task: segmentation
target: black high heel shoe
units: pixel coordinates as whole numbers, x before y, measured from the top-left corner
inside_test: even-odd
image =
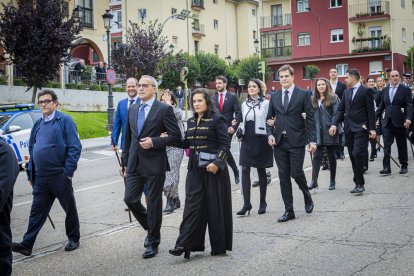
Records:
[[[267,203],[265,202],[260,202],[258,213],[260,215],[266,213]]]
[[[245,215],[247,211],[248,215],[250,215],[250,210],[252,209],[252,205],[250,203],[248,206],[244,205],[242,209],[238,212],[235,214],[240,215]]]
[[[170,248],[169,253],[175,256],[181,256],[184,252],[184,257],[185,259],[189,259],[190,257],[190,251],[189,251],[182,247],[178,246],[173,249],[171,249]]]

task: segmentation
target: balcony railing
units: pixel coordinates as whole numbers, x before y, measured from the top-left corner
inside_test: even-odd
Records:
[[[287,59],[291,57],[292,53],[292,46],[284,46],[284,47],[264,48],[261,49],[261,55],[263,58],[280,59]]]
[[[385,36],[380,37],[358,38],[354,38],[352,41],[352,53],[360,53],[371,52],[382,51],[386,51],[390,50],[390,41],[389,37]]]
[[[200,36],[205,36],[205,26],[203,24],[199,24],[198,29],[197,27],[193,27],[192,30],[192,35],[202,37]]]
[[[286,26],[290,26],[291,24],[291,14],[283,14],[285,15],[277,16],[265,16],[261,17],[261,28],[269,28]]]
[[[192,8],[195,9],[204,10],[204,0],[192,0],[191,5]]]
[[[349,5],[349,18],[361,18],[375,16],[385,15],[389,15],[390,13],[390,6],[389,1],[377,1],[375,2],[369,2],[361,4],[355,4]]]

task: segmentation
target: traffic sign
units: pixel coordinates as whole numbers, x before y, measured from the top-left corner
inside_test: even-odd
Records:
[[[116,83],[117,81],[116,76],[116,72],[114,70],[110,69],[108,71],[107,69],[106,78],[107,81],[109,85],[110,83],[111,85]]]

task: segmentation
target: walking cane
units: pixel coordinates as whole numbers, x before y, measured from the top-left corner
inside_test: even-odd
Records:
[[[379,142],[375,139],[372,139],[383,149],[384,153],[385,154],[390,157],[393,162],[400,168],[400,166],[397,162],[391,155],[389,152],[386,152],[384,146]],[[365,125],[361,125],[363,126],[361,127],[369,133],[369,131]]]
[[[302,113],[302,116],[304,120],[305,129],[306,135],[308,139],[308,143],[310,143],[309,138],[307,126],[306,117],[306,113]],[[309,152],[311,160],[312,174],[312,178],[316,175],[313,164],[313,156],[312,152]]]
[[[55,229],[56,229],[54,224],[49,214],[47,215],[49,216],[47,216],[54,230]]]
[[[124,174],[125,172],[122,160],[119,156],[118,152],[119,151],[115,148],[115,153],[120,167],[121,167],[122,173]],[[129,219],[130,223],[132,223],[131,211],[128,207],[128,211]],[[113,146],[115,147],[114,139],[111,137],[111,141]],[[124,181],[124,185],[126,181],[125,178],[125,177],[123,177]]]
[[[412,137],[413,133],[412,131],[408,133],[408,132],[407,130],[407,135],[406,137],[409,142],[409,144],[410,144],[413,156],[414,158],[414,153],[413,144],[410,139]]]

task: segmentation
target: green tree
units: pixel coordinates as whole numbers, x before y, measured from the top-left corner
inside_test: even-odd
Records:
[[[23,75],[28,88],[27,91],[33,88],[32,97],[32,103],[35,103],[37,90],[42,88],[49,81],[53,80],[59,71],[62,63],[69,61],[70,56],[69,51],[82,29],[82,25],[73,13],[68,19],[65,15],[64,0],[36,1],[34,5],[32,1],[22,0],[18,0],[2,5],[3,12],[0,13],[0,40],[6,52],[10,54],[10,60]]]
[[[163,80],[160,86],[161,88],[165,88],[174,89],[178,86],[182,86],[180,79],[180,72],[182,67],[184,66],[188,67],[189,71],[187,78],[189,87],[190,86],[195,83],[198,78],[200,74],[200,66],[195,56],[184,53],[181,57],[183,61],[181,67],[177,67],[171,68],[163,74]],[[164,67],[168,63],[172,62],[176,62],[176,55],[171,57],[163,60],[157,65],[160,67]]]
[[[236,74],[238,78],[239,79],[243,79],[246,85],[247,85],[250,79],[255,78],[261,79],[261,76],[259,76],[258,67],[258,63],[262,61],[262,59],[258,56],[251,56],[240,60],[240,61],[237,65],[236,70]],[[269,70],[268,71],[266,67],[266,72],[270,71]]]
[[[217,56],[217,55],[209,53],[208,53],[201,52],[196,55],[196,58],[200,66],[200,75],[197,80],[201,83],[203,87],[209,82],[214,81],[217,75],[225,75],[227,66],[228,66],[225,61]]]
[[[413,73],[414,60],[412,60],[412,58],[414,55],[414,46],[412,46],[412,48],[411,46],[407,52],[407,56],[404,62],[406,66],[406,67],[410,68],[411,72]]]
[[[320,72],[320,68],[317,66],[312,64],[305,66],[305,73],[306,77],[310,79],[310,86],[311,90],[313,87],[312,82],[313,84],[313,81],[316,77],[319,72]]]

